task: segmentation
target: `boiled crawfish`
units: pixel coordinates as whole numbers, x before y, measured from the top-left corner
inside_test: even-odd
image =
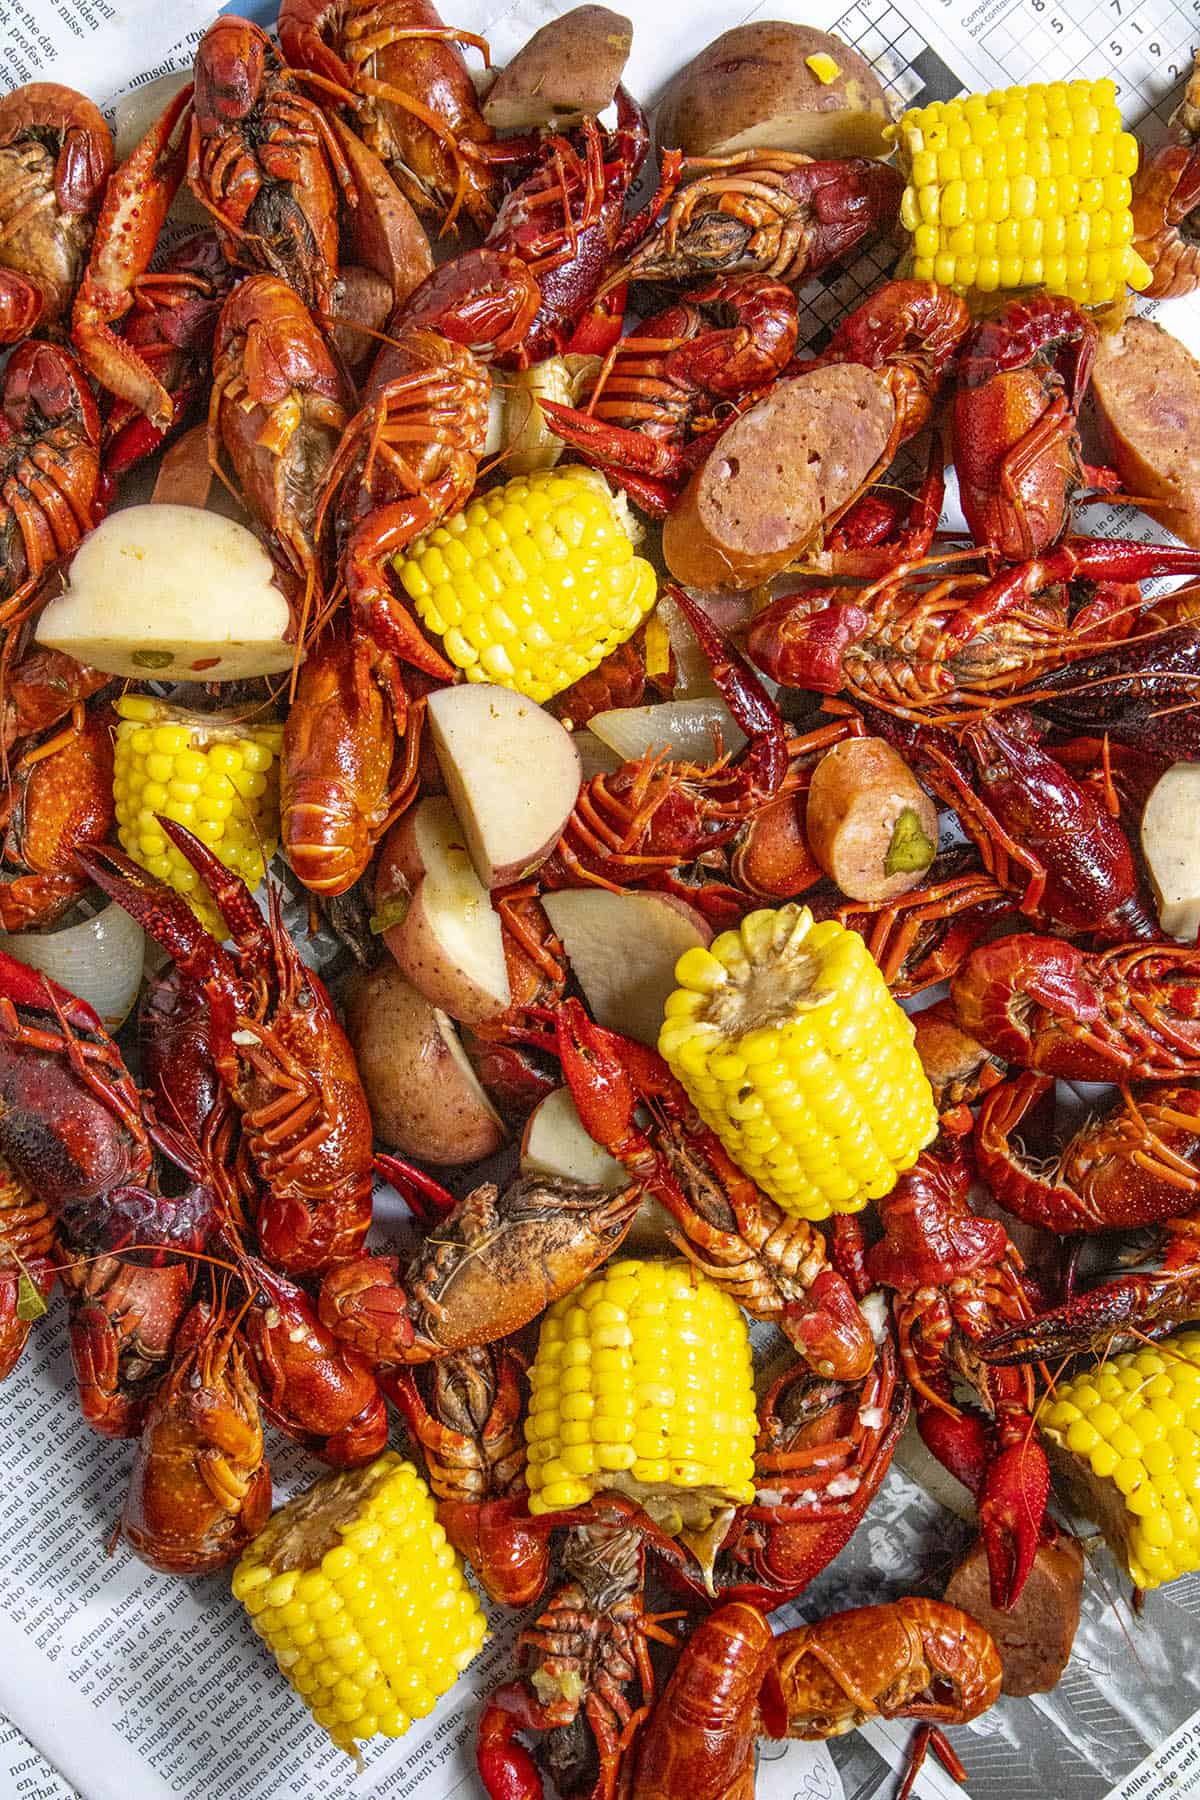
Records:
[[[87,713],[79,729],[69,727],[48,741],[28,750],[15,762],[0,812],[5,831],[0,850],[5,867],[0,875],[0,924],[6,932],[53,924],[85,891],[89,882],[74,860],[78,843],[98,842],[108,834],[114,820],[112,716],[107,707]]]
[[[211,1006],[214,1062],[240,1117],[245,1149],[265,1192],[256,1220],[260,1248],[268,1261],[289,1274],[315,1273],[359,1251],[370,1223],[372,1203],[370,1114],[351,1050],[323,983],[303,965],[279,918],[277,901],[265,921],[244,884],[186,829],[164,818],[161,827],[198,871],[231,932],[234,948],[227,951],[202,927],[188,903],[115,849],[92,846],[79,854],[93,880],[129,911],[174,958],[185,980],[201,987]]]
[[[896,998],[907,998],[951,977],[967,954],[998,917],[1011,910],[1011,900],[996,879],[975,865],[972,854],[954,849],[940,854],[929,867],[927,883],[888,903],[848,902],[831,883],[810,893],[806,900],[817,919],[832,917],[862,935]]]
[[[1023,933],[975,948],[954,978],[950,994],[960,1024],[1005,1062],[1068,1080],[1099,1081],[1175,1080],[1200,1074],[1200,960],[1194,946],[1130,944],[1090,952],[1059,938]]]
[[[123,1536],[140,1560],[163,1572],[197,1576],[229,1564],[266,1522],[271,1506],[271,1480],[265,1459],[257,1396],[236,1337],[236,1319],[228,1318],[224,1306],[199,1303],[186,1314],[177,1334],[173,1362],[152,1397],[137,1450],[121,1524]]]
[[[794,284],[848,255],[869,237],[897,224],[903,181],[894,168],[866,157],[816,162],[798,153],[748,149],[724,157],[684,158],[679,166],[679,187],[655,198],[639,247],[606,278],[605,287],[632,280],[676,281],[757,272]]]
[[[1025,1222],[1053,1232],[1069,1233],[1127,1229],[1162,1223],[1192,1210],[1200,1187],[1200,1088],[1172,1083],[1156,1086],[1140,1101],[1126,1089],[1112,1109],[1086,1121],[1055,1157],[1032,1156],[1015,1137],[1025,1119],[1052,1088],[1053,1077],[1026,1072],[988,1093],[975,1123],[975,1153],[980,1173],[1001,1205]]]
[[[458,44],[465,43],[486,52],[486,43],[472,34],[446,27],[429,0],[281,0],[278,18],[280,45],[287,62],[336,84],[353,98],[356,127],[418,211],[442,219],[443,229],[453,226],[460,208],[482,231],[493,222],[498,171],[475,147],[490,144],[493,134],[481,116],[473,84]]]
[[[52,565],[75,548],[102,515],[108,497],[100,469],[100,422],[95,400],[82,370],[67,350],[55,345],[30,340],[19,345],[5,366],[0,414],[0,617],[6,622],[18,615]]]
[[[1021,1261],[1002,1224],[975,1216],[968,1203],[969,1168],[956,1151],[951,1157],[925,1152],[885,1198],[876,1202],[885,1237],[865,1253],[865,1267],[873,1281],[892,1290],[902,1366],[912,1388],[920,1433],[932,1453],[976,1494],[989,1565],[993,1605],[1005,1611],[1016,1602],[1032,1565],[1049,1488],[1048,1466],[1033,1425],[1034,1385],[1028,1372],[995,1372],[982,1363],[977,1346],[1003,1324],[1029,1320],[1033,1310],[1021,1281]],[[965,1411],[953,1396],[956,1381],[970,1387],[979,1411]]]
[[[112,136],[98,108],[81,93],[56,83],[34,82],[15,88],[0,98],[0,344],[14,343],[38,326],[55,327],[67,315],[83,273],[97,212],[112,166]]]
[[[342,1261],[325,1276],[318,1301],[321,1319],[340,1339],[361,1351],[372,1362],[419,1363],[509,1336],[588,1276],[619,1247],[637,1210],[638,1192],[633,1188],[614,1194],[596,1186],[550,1177],[522,1176],[502,1193],[492,1183],[483,1184],[457,1204],[446,1194],[436,1204],[442,1211],[400,1278],[397,1258],[373,1254]],[[376,1160],[381,1172],[407,1192],[415,1172],[399,1159],[383,1155]],[[437,1191],[437,1184],[423,1177],[422,1188]]]
[[[58,1261],[56,1223],[49,1207],[4,1159],[0,1156],[0,1381],[16,1368],[35,1320],[56,1283]]]

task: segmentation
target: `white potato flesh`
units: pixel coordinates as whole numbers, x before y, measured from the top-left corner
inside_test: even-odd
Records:
[[[675,965],[685,950],[708,943],[710,935],[703,921],[691,909],[648,894],[618,894],[593,887],[547,894],[541,898],[552,927],[562,939],[568,960],[597,1022],[652,1047],[656,1046],[666,1000],[675,987]]]
[[[496,685],[465,683],[430,694],[426,711],[439,766],[479,877],[488,889],[520,880],[532,873],[553,849],[574,806],[580,785],[580,760],[570,735],[550,713],[525,696]]]
[[[521,1174],[549,1175],[595,1184],[617,1191],[625,1187],[629,1179],[621,1165],[593,1140],[582,1123],[570,1090],[564,1087],[553,1091],[542,1100],[530,1115],[523,1132],[520,1154]]]
[[[718,733],[724,753],[733,754],[745,744],[745,737],[722,700],[714,696],[609,710],[593,715],[587,728],[624,759],[636,759],[650,750],[665,750],[676,760],[705,764],[712,761]]]
[[[1141,821],[1141,845],[1155,891],[1162,930],[1172,937],[1192,941],[1200,927],[1200,763],[1178,762],[1165,771],[1149,795]]]
[[[85,538],[71,564],[66,592],[51,601],[40,616],[37,641],[111,674],[142,679],[228,681],[284,672],[292,667],[294,647],[283,640],[289,624],[288,601],[275,583],[272,562],[257,538],[241,524],[196,507],[149,503],[112,513]]]
[[[412,860],[420,871],[403,921],[384,932],[385,941],[409,980],[429,1000],[459,1022],[481,1023],[502,1015],[512,1002],[500,921],[467,853],[464,834],[447,797],[430,795],[408,814],[400,827],[410,835]]]

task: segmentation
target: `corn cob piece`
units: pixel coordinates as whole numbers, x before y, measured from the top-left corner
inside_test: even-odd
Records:
[[[119,841],[127,853],[153,874],[187,898],[204,924],[222,938],[225,929],[201,879],[160,829],[155,815],[161,814],[187,827],[252,889],[258,886],[279,839],[279,757],[282,745],[282,725],[247,725],[226,715],[193,713],[148,696],[130,693],[119,698],[114,767],[114,797]]]
[[[638,1500],[662,1529],[691,1543],[701,1557],[724,1536],[732,1507],[752,1499],[757,1424],[751,1351],[745,1318],[733,1300],[686,1261],[622,1259],[553,1305],[543,1321],[536,1358],[530,1370],[531,1401],[526,1423],[530,1512],[540,1514],[585,1504],[598,1490],[616,1490]]]
[[[366,1467],[326,1477],[279,1510],[245,1550],[233,1574],[232,1587],[285,1676],[335,1743],[353,1755],[357,1744],[378,1734],[401,1737],[414,1719],[426,1716],[476,1655],[486,1635],[486,1619],[435,1516],[435,1504],[413,1465],[391,1450]]]
[[[1088,305],[1111,301],[1128,286],[1147,287],[1152,273],[1132,246],[1131,181],[1138,164],[1138,142],[1122,128],[1112,80],[1023,85],[910,109],[884,133],[896,143],[899,163],[907,178],[900,219],[912,235],[911,274],[919,280],[933,280],[962,292],[1044,287]]]
[[[701,1115],[739,1166],[785,1210],[810,1220],[856,1210],[885,1193],[937,1132],[937,1117],[930,1088],[915,1051],[913,1023],[894,1001],[861,936],[831,920],[815,924],[808,909],[793,905],[748,914],[737,931],[722,933],[710,946],[685,951],[674,971],[679,987],[667,1000],[658,1048]]]
[[[1152,1348],[1117,1355],[1059,1382],[1039,1418],[1049,1447],[1052,1469],[1076,1510],[1099,1523],[1113,1552],[1139,1588],[1152,1588],[1200,1568],[1200,1331],[1188,1331]]]
[[[400,580],[422,622],[441,637],[446,654],[470,679],[509,687],[542,703],[595,668],[612,649],[627,640],[654,606],[657,588],[652,566],[634,554],[625,505],[594,470],[572,467],[534,472],[484,494],[410,546],[393,561]]]

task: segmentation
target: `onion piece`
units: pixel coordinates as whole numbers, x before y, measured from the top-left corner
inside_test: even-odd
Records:
[[[620,766],[622,759],[610,746],[599,739],[585,726],[571,733],[572,740],[579,754],[581,769],[581,779],[585,784],[598,774],[611,775]]]
[[[719,732],[724,752],[736,753],[747,740],[723,702],[715,696],[609,710],[592,715],[588,729],[623,759],[636,759],[650,749],[668,749],[675,760],[705,763],[713,761],[715,735]]]
[[[115,1032],[128,1015],[137,996],[143,973],[144,934],[141,928],[122,907],[114,902],[106,905],[92,917],[57,930],[0,935],[0,950],[46,975],[94,1008],[108,1031]]]

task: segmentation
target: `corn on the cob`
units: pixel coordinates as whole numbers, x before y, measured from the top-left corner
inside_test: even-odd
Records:
[[[1111,301],[1128,285],[1140,289],[1148,284],[1151,272],[1132,246],[1131,178],[1139,163],[1137,141],[1123,130],[1111,80],[1017,86],[908,110],[886,134],[894,139],[906,181],[900,220],[912,234],[911,274],[963,291],[1044,287],[1088,305]]]
[[[751,1351],[745,1319],[733,1299],[684,1260],[620,1260],[553,1305],[543,1321],[536,1358],[530,1370],[531,1400],[526,1426],[530,1512],[540,1514],[584,1504],[600,1489],[615,1489],[637,1499],[664,1530],[700,1544],[731,1506],[752,1500],[756,1419]]]
[[[1200,1568],[1200,1519],[1196,1507],[1200,1488],[1200,1332],[1190,1330],[1156,1347],[1114,1356],[1066,1380],[1060,1380],[1039,1419],[1050,1445],[1052,1466],[1077,1510],[1100,1525],[1115,1555],[1124,1562],[1135,1585],[1148,1589]]]
[[[667,1000],[658,1048],[704,1119],[742,1169],[787,1211],[812,1220],[854,1210],[887,1192],[938,1130],[931,1089],[914,1048],[912,1023],[893,999],[861,936],[831,920],[815,924],[807,907],[790,906],[751,913],[737,930],[721,934],[708,949],[687,950],[675,968],[679,987]]]
[[[232,1587],[284,1674],[337,1745],[354,1755],[356,1740],[404,1734],[414,1718],[425,1717],[480,1650],[487,1622],[436,1517],[433,1499],[412,1464],[389,1451],[367,1467],[326,1477],[277,1512],[244,1552],[234,1572]]]
[[[630,637],[656,602],[656,579],[650,564],[635,555],[623,505],[594,470],[572,468],[537,472],[486,493],[413,544],[394,561],[401,582],[423,624],[441,637],[445,653],[470,679],[510,687],[541,703],[595,668],[612,649]]]
[[[192,713],[144,695],[126,694],[117,701],[118,723],[115,748],[114,793],[119,841],[130,856],[189,900],[203,923],[223,937],[224,929],[203,882],[158,826],[157,813],[186,826],[253,889],[258,885],[279,838],[279,760],[283,728],[276,724],[246,725],[227,716]]]

